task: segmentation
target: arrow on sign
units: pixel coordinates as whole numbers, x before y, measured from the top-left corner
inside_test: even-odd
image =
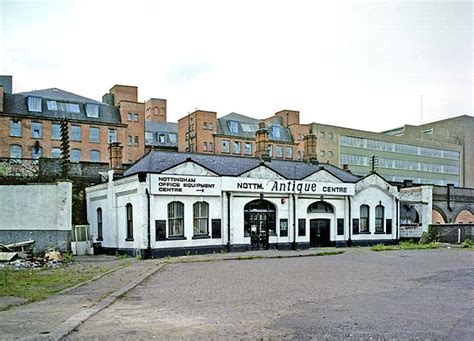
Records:
[[[196,189],[196,191],[204,192],[204,189]]]

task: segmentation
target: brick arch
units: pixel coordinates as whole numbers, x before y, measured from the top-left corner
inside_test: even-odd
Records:
[[[467,207],[459,210],[455,216],[455,218],[454,222],[458,224],[461,224],[474,223],[474,214],[471,209],[472,208]]]
[[[448,223],[448,220],[446,216],[442,210],[434,205],[433,204],[432,215],[432,223],[435,224],[443,224]]]

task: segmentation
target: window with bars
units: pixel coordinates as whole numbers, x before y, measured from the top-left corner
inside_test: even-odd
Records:
[[[184,237],[184,204],[178,201],[173,201],[168,204],[168,238]]]
[[[369,233],[369,206],[367,205],[361,205],[360,207],[359,226],[359,233]]]
[[[380,205],[377,205],[375,209],[375,233],[384,233],[384,206]]]
[[[133,241],[133,208],[131,203],[128,203],[126,206],[126,229],[127,227],[126,234],[126,241]]]
[[[193,220],[194,236],[204,236],[208,235],[209,208],[209,204],[206,202],[196,202],[193,206]]]
[[[98,234],[97,239],[98,241],[102,241],[103,240],[103,236],[102,219],[102,210],[99,206],[99,208],[97,208],[97,228]]]

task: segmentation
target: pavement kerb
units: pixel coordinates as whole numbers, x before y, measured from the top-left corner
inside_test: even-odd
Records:
[[[310,257],[327,256],[338,255],[346,252],[344,250],[323,250],[310,253],[296,254],[267,255],[262,254],[260,255],[240,255],[219,257],[205,256],[203,258],[187,259],[182,258],[173,260],[158,260],[156,264],[170,264],[193,263],[219,261],[242,260],[272,259],[296,258],[305,257]]]
[[[115,267],[103,273],[97,275],[90,279],[83,282],[77,284],[71,287],[65,289],[57,293],[56,295],[61,295],[78,288],[89,283],[96,281],[103,277],[112,273],[118,270],[131,265],[131,263],[127,263]]]
[[[110,294],[90,308],[84,309],[72,316],[58,326],[55,331],[47,335],[37,335],[32,339],[41,339],[46,337],[47,339],[58,340],[65,338],[79,326],[94,315],[105,309],[119,298],[137,286],[145,280],[163,268],[166,264],[158,264],[140,276],[139,276],[123,287]]]

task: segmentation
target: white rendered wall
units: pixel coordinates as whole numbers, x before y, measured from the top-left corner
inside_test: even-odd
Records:
[[[0,187],[0,230],[43,231],[49,230],[62,231],[71,231],[72,221],[72,184],[69,182],[59,182],[55,184],[2,185]]]

